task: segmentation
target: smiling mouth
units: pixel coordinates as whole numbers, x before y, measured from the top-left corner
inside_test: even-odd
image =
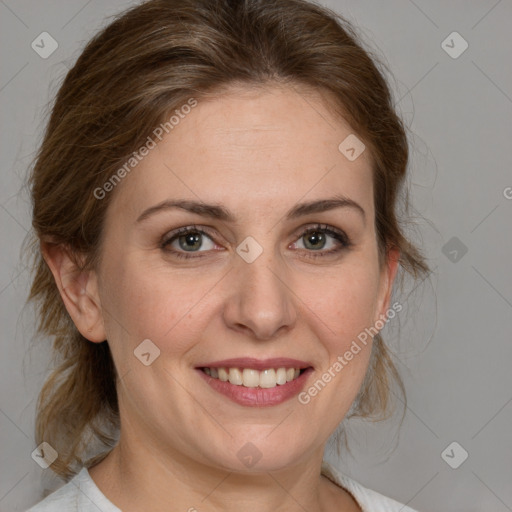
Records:
[[[271,368],[260,371],[255,369],[247,368],[229,367],[199,367],[201,371],[210,377],[224,382],[228,382],[233,385],[249,388],[260,388],[267,389],[282,386],[299,378],[299,376],[309,368]]]

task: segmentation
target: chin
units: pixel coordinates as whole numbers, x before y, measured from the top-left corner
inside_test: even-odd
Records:
[[[266,433],[258,438],[253,437],[251,442],[251,436],[244,435],[242,440],[230,440],[230,448],[222,450],[220,457],[214,458],[223,470],[232,472],[252,474],[257,473],[279,471],[300,463],[301,459],[307,460],[307,454],[311,447],[305,446],[303,442],[299,445],[290,440],[290,436],[277,436],[273,439]]]

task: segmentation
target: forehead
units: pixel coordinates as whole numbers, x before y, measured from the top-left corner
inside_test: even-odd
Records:
[[[339,145],[350,136],[354,136],[353,130],[343,119],[333,114],[326,101],[320,95],[293,87],[270,87],[266,88],[232,88],[215,97],[199,101],[195,107],[182,112],[177,123],[135,167],[117,190],[112,207],[128,209],[134,215],[151,205],[168,199],[181,198],[226,204],[249,215],[261,210],[262,214],[281,204],[286,207],[302,199],[323,198],[338,192],[363,204],[372,213],[372,180],[370,156],[366,150],[354,161],[350,161],[339,149]]]

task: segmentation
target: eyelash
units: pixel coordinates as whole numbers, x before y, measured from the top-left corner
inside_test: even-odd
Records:
[[[334,238],[341,245],[336,248],[326,251],[312,251],[306,249],[307,257],[314,258],[329,256],[335,254],[352,247],[352,243],[346,234],[342,231],[324,224],[316,224],[305,229],[299,237],[298,240],[311,233],[324,233]],[[160,246],[162,250],[171,253],[177,258],[188,259],[201,258],[205,255],[191,255],[193,252],[189,254],[171,249],[167,248],[173,241],[184,235],[192,233],[199,233],[213,239],[212,235],[205,230],[200,228],[195,225],[180,228],[172,232],[162,240]]]

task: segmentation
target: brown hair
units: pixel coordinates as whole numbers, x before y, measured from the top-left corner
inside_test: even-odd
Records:
[[[54,338],[53,351],[56,366],[43,386],[37,405],[36,442],[48,441],[60,454],[51,469],[67,479],[81,467],[99,461],[115,443],[119,432],[119,415],[116,390],[116,371],[107,342],[91,343],[78,332],[65,308],[52,275],[41,254],[39,242],[61,244],[85,258],[84,268],[94,268],[100,251],[103,220],[112,192],[99,201],[94,194],[147,139],[148,135],[180,105],[233,84],[264,86],[271,83],[303,86],[326,94],[368,149],[373,163],[377,237],[382,264],[388,248],[394,246],[401,250],[400,267],[416,278],[429,270],[423,258],[402,232],[395,210],[408,165],[408,144],[405,128],[393,108],[390,91],[370,52],[364,49],[350,23],[330,10],[303,0],[150,0],[123,13],[90,41],[60,86],[30,178],[33,207],[34,277],[29,299],[37,302],[39,318],[38,331]],[[401,379],[379,334],[374,339],[371,363],[352,415],[378,418],[387,416],[389,387],[394,380],[404,392]]]

